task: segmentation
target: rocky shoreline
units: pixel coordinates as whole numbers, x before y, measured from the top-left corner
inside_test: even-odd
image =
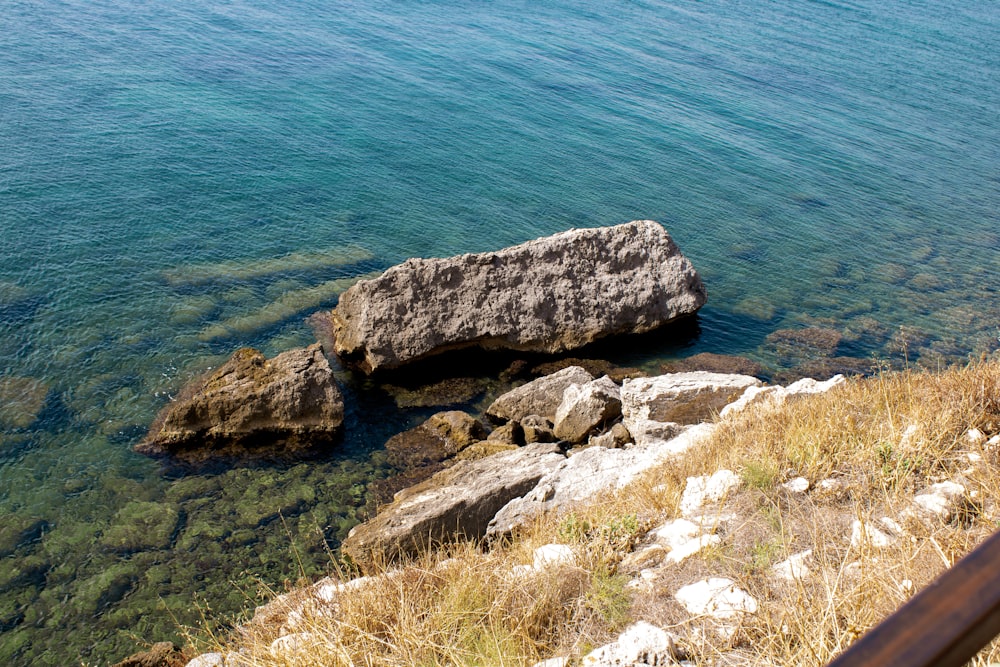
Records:
[[[786,387],[762,387],[763,368],[748,360],[704,353],[664,368],[665,374],[651,377],[635,369],[621,369],[590,359],[577,366],[570,360],[536,368],[536,378],[500,395],[478,415],[455,410],[438,413],[386,442],[387,459],[401,473],[380,483],[383,504],[372,518],[354,528],[342,544],[342,554],[363,572],[453,540],[501,540],[545,512],[563,509],[628,484],[648,469],[688,449],[710,430],[712,417],[745,402],[825,390],[843,379],[821,384],[806,380]],[[641,333],[682,321],[704,305],[707,293],[697,273],[660,225],[649,220],[593,230],[574,230],[497,252],[438,260],[411,260],[348,289],[329,318],[333,352],[347,366],[391,381],[393,368],[453,355],[455,350],[472,347],[546,353],[565,352],[608,337]],[[225,365],[188,386],[157,418],[136,452],[188,463],[278,455],[293,457],[336,445],[344,419],[344,401],[320,344],[265,359],[257,350],[238,350]],[[775,352],[787,360],[830,359],[820,371],[834,369],[839,335],[808,328],[774,336]],[[191,667],[224,664],[221,657],[201,656],[188,663]],[[853,373],[871,371],[855,360],[846,364]]]

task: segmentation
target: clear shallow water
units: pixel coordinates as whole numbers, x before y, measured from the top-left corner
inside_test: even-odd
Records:
[[[223,615],[246,605],[241,589],[317,573],[364,501],[366,481],[386,474],[377,450],[384,438],[427,412],[396,413],[391,397],[364,382],[347,385],[355,404],[340,453],[320,462],[175,479],[129,449],[179,384],[249,343],[270,354],[314,340],[304,316],[335,303],[333,280],[384,268],[411,256],[437,256],[492,249],[565,229],[649,218],[661,220],[706,279],[710,296],[695,339],[642,354],[644,362],[705,351],[751,356],[777,370],[792,363],[765,336],[780,329],[822,326],[843,335],[835,354],[937,364],[996,349],[1000,308],[1000,8],[982,2],[724,3],[378,3],[250,2],[128,3],[123,2],[7,2],[0,18],[0,455],[0,661],[11,664],[104,663],[132,651],[131,633],[156,641],[199,619],[193,596]]]

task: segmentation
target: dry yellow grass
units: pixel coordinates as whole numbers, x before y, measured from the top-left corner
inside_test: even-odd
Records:
[[[695,664],[721,664],[739,654],[750,664],[823,665],[995,530],[1000,514],[1000,450],[968,441],[967,434],[973,427],[990,436],[1000,433],[1000,361],[984,361],[934,373],[907,371],[854,380],[828,394],[790,401],[779,407],[757,406],[721,423],[711,439],[618,494],[558,516],[546,516],[506,544],[464,545],[429,554],[337,600],[336,608],[317,608],[297,623],[296,632],[309,632],[307,644],[292,653],[271,652],[271,645],[289,622],[280,610],[247,625],[223,641],[197,641],[200,650],[241,651],[246,665],[528,665],[559,654],[575,659],[608,640],[632,620],[648,620],[681,636],[681,645]],[[723,467],[740,473],[744,485],[725,502],[740,518],[721,535],[722,541],[677,565],[659,567],[650,586],[633,589],[626,585],[631,575],[622,563],[649,529],[674,516],[688,476],[710,474]],[[736,633],[727,639],[714,635],[701,619],[692,619],[672,596],[679,587],[706,576],[730,577],[760,602],[758,613],[744,617]],[[959,480],[969,491],[966,507],[949,522],[902,518],[915,492],[942,480]],[[906,535],[887,548],[851,547],[849,537],[853,520],[876,520],[887,515],[905,524]],[[531,563],[533,548],[552,542],[573,546],[577,563],[553,567],[524,578],[510,574],[517,565]],[[806,549],[814,550],[810,574],[790,583],[771,576],[771,565]],[[780,484],[799,475],[814,483],[836,477],[842,484],[834,493],[789,494]],[[1000,656],[1000,649],[991,644],[973,664],[982,665]]]

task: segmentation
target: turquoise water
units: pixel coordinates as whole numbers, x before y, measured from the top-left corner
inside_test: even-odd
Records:
[[[654,368],[660,360],[705,351],[750,356],[777,373],[797,363],[765,338],[776,330],[820,326],[842,335],[834,355],[936,366],[998,349],[1000,301],[1000,4],[979,2],[658,2],[550,3],[232,1],[179,3],[63,0],[8,1],[0,12],[0,370],[0,650],[3,664],[106,663],[133,651],[135,635],[152,641],[178,636],[178,627],[197,624],[204,608],[223,616],[251,604],[246,592],[319,573],[366,501],[366,483],[388,473],[377,450],[385,438],[433,409],[399,411],[384,390],[341,372],[352,405],[341,449],[320,461],[179,476],[129,450],[178,386],[248,343],[271,354],[315,339],[304,317],[336,303],[336,280],[379,270],[411,256],[438,256],[492,249],[565,229],[650,218],[662,221],[706,279],[710,301],[699,317],[697,336],[629,357],[631,342],[620,343],[622,358]]]

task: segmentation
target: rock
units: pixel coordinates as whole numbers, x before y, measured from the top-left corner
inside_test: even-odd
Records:
[[[341,426],[344,412],[343,399],[334,381],[332,372],[319,344],[310,347],[287,351],[267,361],[259,351],[248,348],[239,349],[221,368],[186,386],[175,401],[163,409],[152,425],[146,438],[135,447],[136,452],[151,455],[169,455],[197,463],[219,455],[243,457],[251,454],[294,453],[329,441]]]
[[[630,378],[643,377],[648,374],[639,368],[631,367],[619,367],[609,361],[601,359],[585,359],[569,357],[537,365],[530,369],[531,376],[538,377],[552,374],[570,366],[579,366],[595,377],[606,375],[619,385],[624,379]]]
[[[488,436],[487,441],[491,443],[515,445],[518,446],[525,444],[525,440],[523,430],[521,426],[518,422],[511,422],[494,429]]]
[[[988,439],[986,435],[978,428],[971,428],[965,434],[964,439],[967,444],[971,446],[981,446],[987,443]]]
[[[780,487],[789,493],[798,495],[808,492],[810,484],[807,478],[803,477],[796,477],[780,485]]]
[[[723,469],[710,476],[689,477],[681,499],[679,509],[682,516],[689,517],[696,517],[709,505],[721,502],[731,492],[736,490],[741,484],[741,478],[731,471]]]
[[[109,549],[125,554],[154,549],[163,549],[169,547],[174,532],[178,524],[179,514],[175,506],[154,502],[143,502],[136,501],[126,504],[115,516],[111,525],[100,538],[100,544]]]
[[[699,275],[660,224],[650,221],[636,221],[612,227],[572,230],[495,252],[463,255],[444,259],[412,259],[389,269],[376,279],[361,281],[343,293],[332,315],[338,356],[355,361],[366,372],[397,367],[441,352],[472,346],[552,353],[577,348],[609,335],[647,332],[698,310],[707,298]]]
[[[669,552],[666,555],[666,560],[672,563],[677,564],[708,546],[713,546],[721,542],[721,538],[717,535],[703,532],[702,527],[685,519],[675,519],[664,524],[650,533],[659,543],[669,548]]]
[[[726,374],[735,374],[751,376],[760,376],[764,374],[764,369],[762,365],[748,358],[739,356],[710,353],[700,353],[687,358],[669,361],[660,366],[662,373],[677,373],[697,371]]]
[[[317,638],[312,632],[299,632],[279,637],[272,642],[269,648],[271,655],[279,659],[285,658],[290,654],[294,654],[309,648],[317,642]]]
[[[356,563],[365,568],[380,560],[391,560],[401,556],[414,554],[434,543],[466,538],[474,539],[485,535],[487,526],[498,510],[510,501],[530,491],[544,475],[565,460],[556,445],[539,443],[474,461],[462,461],[416,486],[398,493],[392,503],[382,509],[376,517],[352,529],[341,549]]]
[[[137,653],[115,664],[114,667],[181,667],[187,664],[180,649],[171,642],[157,642],[149,650]]]
[[[461,411],[449,411],[435,414],[418,426],[393,436],[385,444],[390,464],[399,468],[410,468],[443,461],[455,456],[463,449],[471,444],[485,439],[486,433],[483,424],[471,416]]]
[[[783,329],[775,331],[767,336],[765,340],[765,348],[774,353],[780,362],[786,365],[793,365],[821,357],[834,357],[842,335],[839,331],[817,327],[807,327],[800,329]]]
[[[41,411],[48,393],[48,387],[44,382],[31,378],[7,376],[1,376],[0,381],[0,428],[26,428],[34,422]]]
[[[557,409],[554,422],[554,434],[558,439],[574,443],[582,442],[597,427],[621,415],[621,401],[619,388],[607,375],[583,385],[572,384],[564,390],[561,403]]]
[[[502,452],[515,450],[519,449],[520,445],[509,442],[505,442],[498,440],[488,440],[475,443],[463,449],[456,457],[457,460],[479,460]]]
[[[553,425],[551,421],[539,415],[530,415],[519,421],[524,435],[524,439],[527,444],[538,442],[551,442],[555,440],[555,435],[553,431]]]
[[[772,567],[772,571],[775,577],[787,581],[792,582],[806,578],[810,573],[807,563],[812,559],[812,550],[810,549],[793,555]]]
[[[851,357],[833,357],[827,358],[810,360],[795,367],[775,374],[772,379],[775,383],[784,384],[805,378],[826,377],[831,377],[835,375],[852,376],[868,376],[878,372],[878,362],[873,359],[867,359]]]
[[[626,427],[620,423],[615,423],[610,430],[599,435],[592,436],[589,440],[589,445],[593,447],[618,448],[624,446],[633,441],[631,435]]]
[[[581,662],[581,667],[621,667],[662,666],[674,664],[680,660],[681,656],[677,649],[673,635],[644,621],[640,621],[628,627],[615,642],[596,649],[584,657]]]
[[[487,530],[487,537],[500,537],[520,526],[526,525],[541,513],[569,506],[593,497],[602,492],[621,489],[645,471],[684,451],[713,431],[714,424],[702,424],[689,428],[669,442],[618,449],[595,447],[584,449],[560,462],[544,475],[533,489],[512,500],[496,513]]]
[[[0,558],[10,555],[21,548],[39,541],[49,527],[48,521],[37,517],[28,517],[15,514],[7,513],[0,525]]]
[[[823,382],[819,382],[811,378],[803,378],[785,387],[777,386],[756,386],[748,387],[738,399],[727,405],[720,411],[720,416],[724,418],[741,412],[751,405],[760,404],[770,401],[773,406],[780,406],[786,400],[791,397],[824,393],[846,383],[846,378],[842,375],[836,375]]]
[[[745,613],[755,614],[759,605],[754,598],[737,587],[732,580],[724,578],[710,578],[682,587],[674,596],[689,613],[699,616],[709,616],[719,620],[729,620]]]
[[[566,388],[574,384],[580,385],[588,383],[595,379],[581,367],[572,366],[547,376],[542,377],[514,389],[500,396],[487,408],[486,415],[496,422],[519,421],[531,415],[537,415],[554,422],[555,414],[562,401],[562,397]]]
[[[735,400],[749,387],[761,385],[760,381],[750,376],[721,374],[702,372],[688,372],[624,381],[621,391],[623,422],[637,444],[668,439],[676,433],[677,424],[689,424],[709,419],[726,405]]]
[[[651,544],[637,551],[631,553],[622,559],[620,567],[622,571],[629,573],[636,573],[656,566],[663,562],[668,552],[669,551],[659,544]]]
[[[858,548],[867,545],[876,548],[884,548],[890,546],[895,543],[895,539],[877,528],[873,525],[856,519],[852,524],[852,531],[850,543],[852,548]]]
[[[915,496],[913,502],[922,512],[936,517],[944,521],[949,521],[959,512],[967,492],[963,485],[950,481],[946,481],[932,485]]]
[[[383,384],[382,389],[392,396],[398,408],[404,409],[420,407],[429,407],[464,404],[470,402],[485,391],[490,381],[486,378],[468,377],[458,377],[448,378],[428,384],[421,384],[414,387]]]
[[[575,563],[576,557],[571,547],[559,544],[547,544],[535,549],[533,553],[533,564],[534,568],[540,570],[555,565],[571,565]]]
[[[224,667],[225,661],[223,654],[216,652],[212,652],[197,656],[188,662],[184,667]]]

